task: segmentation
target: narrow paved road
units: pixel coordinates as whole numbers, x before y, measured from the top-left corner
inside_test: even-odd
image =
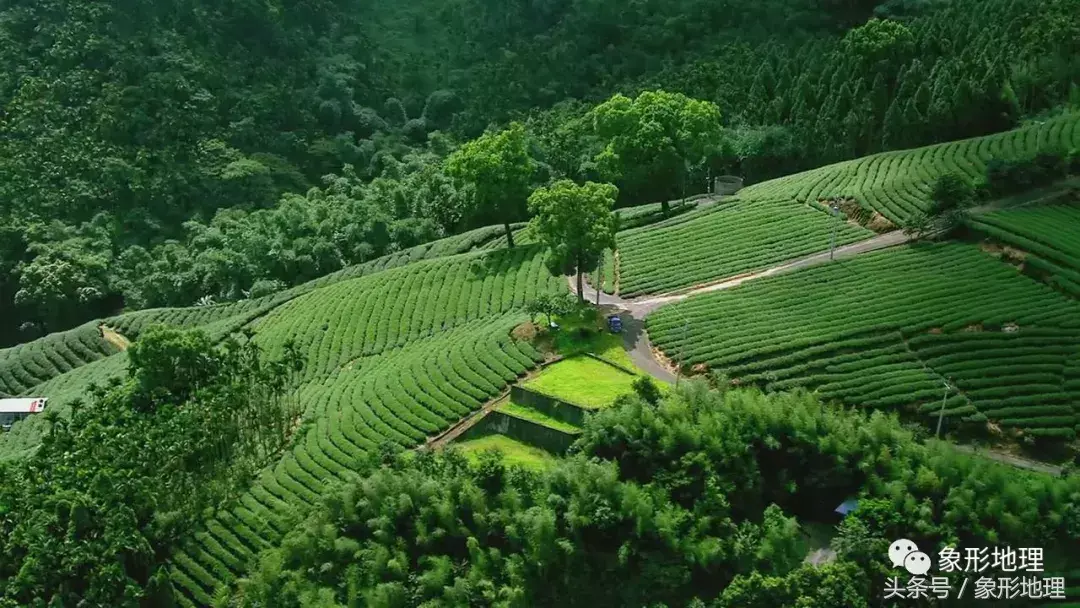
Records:
[[[716,282],[672,293],[645,298],[629,300],[601,292],[597,301],[597,290],[586,281],[583,290],[587,301],[619,309],[624,328],[623,337],[625,347],[635,365],[651,374],[655,378],[668,383],[675,383],[676,375],[656,359],[644,325],[644,320],[647,315],[661,306],[682,300],[695,295],[732,288],[748,281],[830,262],[829,252],[823,252],[788,261],[758,272],[722,279]],[[864,253],[905,243],[911,240],[900,231],[894,231],[836,249],[834,259],[846,259]],[[568,276],[568,282],[572,293],[577,293],[577,276]]]
[[[671,384],[675,382],[675,374],[657,360],[644,326],[644,319],[651,312],[667,304],[680,301],[695,295],[734,288],[748,281],[824,264],[830,262],[830,254],[826,251],[790,261],[756,272],[720,280],[716,282],[678,292],[637,299],[628,300],[601,292],[599,304],[617,308],[624,327],[624,346],[635,365],[657,379]],[[957,444],[949,444],[957,450],[1013,466],[1017,468],[1058,476],[1062,474],[1062,467],[1025,458],[989,449]],[[865,253],[903,244],[913,240],[898,230],[835,249],[834,259],[847,259]],[[585,281],[583,290],[588,301],[594,303],[598,300],[596,290]],[[576,276],[569,276],[568,280],[571,292],[577,293]]]
[[[623,323],[623,337],[624,347],[635,365],[655,378],[670,384],[676,383],[676,375],[659,362],[653,353],[652,346],[644,327],[644,320],[633,317],[628,311],[619,313]]]
[[[757,272],[725,278],[708,284],[659,295],[628,300],[604,293],[600,294],[600,305],[614,306],[629,312],[632,317],[642,320],[650,313],[661,306],[686,299],[692,296],[736,287],[748,281],[824,264],[830,262],[830,253],[826,251],[799,258],[793,259]],[[901,231],[894,231],[838,248],[833,255],[836,260],[846,259],[865,253],[903,244],[913,240]],[[596,290],[586,282],[584,286],[585,298],[590,302],[596,302]],[[576,275],[568,277],[572,294],[576,292]]]
[[[695,295],[734,288],[748,281],[785,273],[831,262],[830,253],[826,251],[784,262],[761,271],[724,279],[708,284],[657,296],[629,301],[628,305],[635,317],[642,318],[654,310],[664,305],[682,300]],[[833,259],[838,260],[851,258],[861,254],[907,243],[913,239],[898,230],[835,249]]]

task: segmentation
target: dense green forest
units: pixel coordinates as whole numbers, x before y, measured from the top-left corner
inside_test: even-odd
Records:
[[[1080,355],[1076,317],[1080,244],[1069,227],[1080,209],[1080,0],[265,0],[5,0],[0,3],[0,397],[47,396],[50,408],[0,435],[0,608],[126,607],[305,608],[443,606],[883,607],[891,540],[905,537],[922,546],[1042,547],[1048,576],[1066,577],[1075,602],[1080,550]],[[511,401],[514,392],[575,355],[620,376],[627,388],[607,402],[560,419]],[[559,450],[530,444],[541,465],[511,466],[509,457],[467,449],[469,424],[516,410],[535,434],[563,432]],[[778,266],[873,241],[894,249],[773,278]],[[736,197],[692,199],[717,175],[738,175],[749,186]],[[605,289],[627,322],[621,338],[609,313],[591,308],[587,282]],[[834,560],[812,565],[809,527],[825,527]],[[972,456],[950,442],[986,438],[991,452]],[[1056,463],[1018,461],[1024,443]],[[591,377],[558,380],[571,398]],[[841,519],[833,509],[851,498],[859,507]],[[757,283],[728,289],[732,276]]]
[[[726,129],[703,163],[674,173],[637,170],[618,175],[622,204],[703,190],[705,173],[735,172],[752,181],[863,154],[1001,130],[1067,103],[1079,104],[1077,0],[905,0],[639,1],[530,1],[505,6],[472,0],[449,2],[114,2],[57,2],[5,2],[0,17],[0,345],[22,341],[118,310],[254,297],[487,221],[471,186],[447,173],[443,159],[461,143],[516,118],[526,124],[536,186],[554,177],[607,178],[597,155],[608,142],[587,111],[614,93],[662,88],[716,103]]]

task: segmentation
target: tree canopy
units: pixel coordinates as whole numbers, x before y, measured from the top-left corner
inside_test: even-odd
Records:
[[[253,343],[230,340],[218,348],[202,333],[151,326],[131,348],[129,378],[96,389],[88,402],[74,405],[70,418],[46,411],[51,427],[32,458],[0,463],[0,581],[0,606],[111,606],[168,605],[172,595],[165,562],[174,547],[201,522],[204,513],[231,497],[258,469],[277,458],[293,431],[300,412],[291,394],[300,365],[299,355],[289,347],[282,358],[269,361]]]
[[[932,551],[946,543],[979,546],[1022,543],[1045,546],[1048,555],[1080,540],[1080,511],[1070,498],[1080,491],[1080,479],[1030,475],[959,452],[944,444],[922,445],[895,417],[838,409],[802,392],[767,395],[747,389],[712,390],[697,380],[651,404],[633,395],[590,418],[571,456],[540,472],[505,466],[494,452],[472,464],[458,454],[409,453],[374,462],[293,532],[280,548],[264,552],[257,567],[231,590],[231,601],[240,606],[279,606],[404,605],[592,606],[597,605],[741,606],[809,605],[840,608],[871,606],[891,571],[884,557],[892,539],[905,537]],[[837,561],[821,567],[803,563],[806,549],[798,521],[826,517],[838,503],[854,493],[861,504],[836,529]]]
[[[565,177],[579,182],[609,180],[618,169],[621,205],[701,192],[707,174],[742,174],[747,183],[869,153],[986,134],[1079,100],[1074,0],[899,0],[861,2],[812,0],[739,0],[723,7],[709,0],[622,5],[612,0],[516,6],[496,13],[480,0],[264,5],[194,1],[183,8],[140,0],[122,5],[69,8],[65,2],[14,2],[0,9],[0,109],[0,345],[8,345],[128,309],[241,299],[498,219],[477,207],[473,185],[448,175],[444,160],[461,143],[519,121],[527,127],[526,149],[536,161],[535,186]],[[716,105],[723,123],[722,146],[688,164],[615,161],[617,154],[598,157],[614,140],[598,135],[590,109],[619,91],[630,101],[660,90]],[[506,203],[522,220],[527,188]]]
[[[595,133],[608,143],[596,159],[602,171],[611,178],[627,181],[637,187],[656,188],[655,195],[663,200],[665,213],[671,185],[677,185],[679,194],[684,194],[688,176],[719,149],[722,129],[718,107],[710,102],[692,99],[679,93],[659,91],[645,91],[633,99],[617,94],[591,111]]]
[[[550,263],[561,271],[569,271],[577,274],[579,299],[584,302],[584,293],[582,287],[583,275],[595,269],[605,250],[614,248],[617,219],[612,209],[619,190],[613,185],[588,182],[581,186],[569,180],[561,180],[548,187],[539,188],[531,194],[528,200],[529,211],[534,215],[531,226],[540,240],[550,251]]]
[[[524,207],[535,168],[535,163],[528,153],[526,130],[521,123],[512,123],[509,128],[498,132],[489,132],[459,148],[445,160],[449,176],[466,181],[474,188],[476,205],[472,212],[487,223],[500,223],[504,225],[509,248],[514,246],[510,223],[523,219]]]

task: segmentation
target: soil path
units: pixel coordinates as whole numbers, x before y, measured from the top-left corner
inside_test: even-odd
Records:
[[[430,438],[418,448],[425,450],[439,450],[458,438],[478,423],[491,412],[508,399],[511,389],[507,387],[498,397],[490,400],[479,409],[451,426],[440,434]]]
[[[112,344],[122,351],[126,350],[130,345],[130,340],[115,330],[102,324],[99,328],[103,339]]]

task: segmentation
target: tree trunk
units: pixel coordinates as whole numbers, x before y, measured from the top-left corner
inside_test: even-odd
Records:
[[[603,268],[603,260],[602,257],[598,265],[596,275],[596,281],[594,286],[596,290],[596,307],[599,308],[600,304],[600,291],[602,286]]]
[[[509,222],[504,222],[504,227],[507,239],[508,244],[508,248],[513,248],[514,244],[512,232]]]
[[[584,304],[585,302],[584,294],[583,289],[583,273],[582,264],[580,258],[579,258],[577,266],[577,288],[579,299],[579,303]]]

